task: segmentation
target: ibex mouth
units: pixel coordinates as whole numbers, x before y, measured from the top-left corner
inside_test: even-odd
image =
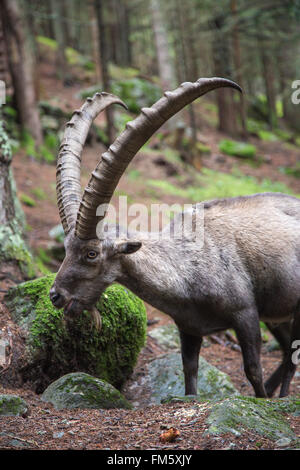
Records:
[[[74,298],[71,298],[66,304],[64,308],[64,315],[68,316],[69,318],[71,314],[72,315],[75,316],[80,314],[84,310],[86,309],[85,305],[81,303],[81,302]]]
[[[66,305],[65,304],[64,310],[64,314],[68,314],[70,311],[74,302],[74,299],[70,299]]]

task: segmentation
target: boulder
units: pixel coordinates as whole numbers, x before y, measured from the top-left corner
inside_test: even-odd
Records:
[[[207,419],[207,423],[209,426],[207,433],[210,435],[217,435],[229,433],[239,436],[248,430],[254,431],[258,434],[273,440],[283,442],[292,441],[296,442],[296,436],[290,427],[288,422],[284,414],[290,413],[297,417],[300,413],[300,401],[299,397],[293,397],[281,399],[262,399],[251,397],[241,397],[239,396],[224,400],[213,405],[211,412]]]
[[[27,404],[23,399],[16,395],[12,395],[2,394],[0,396],[0,416],[23,416],[23,417],[27,416],[29,410]]]
[[[132,409],[131,405],[115,387],[103,380],[97,378],[85,373],[77,372],[79,373],[68,373],[49,385],[42,395],[42,401],[51,402],[56,409],[69,409],[78,408],[85,409],[89,408],[96,409],[102,409],[119,408]]]
[[[146,313],[144,303],[124,287],[116,284],[106,290],[97,304],[98,309],[102,318],[102,328],[99,332],[94,326],[90,312],[85,311],[79,316],[66,323],[62,310],[55,309],[49,299],[49,291],[56,275],[52,274],[41,278],[23,283],[9,290],[5,300],[13,321],[20,327],[22,335],[25,337],[23,354],[19,355],[23,361],[18,364],[23,381],[30,380],[36,392],[41,392],[53,381],[65,374],[78,371],[85,372],[105,380],[119,389],[132,372],[139,353],[145,341],[146,333]]]
[[[172,352],[161,356],[154,360],[148,365],[149,383],[152,394],[152,402],[156,403],[165,402],[169,397],[176,396],[177,398],[184,395],[184,378],[182,365],[181,354],[176,352]],[[198,399],[205,400],[211,399],[216,400],[233,396],[239,394],[227,375],[208,363],[204,358],[200,356],[199,359],[198,385],[197,392]]]

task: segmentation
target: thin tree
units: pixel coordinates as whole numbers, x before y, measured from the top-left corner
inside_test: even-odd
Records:
[[[228,34],[225,30],[225,17],[223,12],[217,12],[216,16],[213,18],[211,23],[213,28],[213,55],[215,75],[227,78],[232,78],[231,65],[231,60]],[[233,98],[233,94],[230,90],[220,89],[217,92],[217,98],[219,122],[219,130],[223,132],[235,135],[238,133],[235,109]]]
[[[104,0],[94,0],[94,6],[96,14],[98,27],[99,49],[100,61],[101,65],[102,79],[103,88],[106,92],[110,92],[110,83],[108,67],[107,41],[105,32],[104,13]],[[105,111],[107,123],[107,133],[109,144],[113,142],[115,138],[115,132],[113,115],[113,111],[112,107],[108,107]]]
[[[4,37],[6,45],[9,68],[13,87],[15,100],[22,128],[28,130],[35,140],[37,146],[41,145],[43,138],[36,98],[36,91],[30,49],[25,32],[24,21],[19,10],[18,3],[16,0],[0,0],[0,13],[3,27]]]
[[[66,10],[64,2],[60,0],[51,0],[51,12],[53,23],[53,29],[55,38],[57,42],[57,47],[56,51],[57,57],[57,67],[59,79],[66,85],[70,79],[70,74],[68,65],[67,61],[66,52],[67,40],[68,34],[66,26],[66,19],[63,15]]]
[[[237,0],[231,0],[231,11],[234,21],[232,31],[233,54],[233,58],[235,71],[236,80],[243,90],[244,88],[244,82],[242,70],[242,62],[239,32],[237,21],[238,7]],[[241,125],[242,133],[245,137],[247,135],[246,116],[246,105],[245,101],[244,94],[239,94],[238,99],[238,111],[240,119]]]

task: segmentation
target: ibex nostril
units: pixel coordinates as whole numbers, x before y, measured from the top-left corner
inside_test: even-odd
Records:
[[[61,297],[59,293],[55,292],[50,292],[50,299],[55,305],[55,301],[56,303],[60,298]]]

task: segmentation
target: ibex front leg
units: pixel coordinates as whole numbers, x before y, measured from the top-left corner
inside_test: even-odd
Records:
[[[263,382],[263,377],[260,359],[261,340],[261,336],[258,313],[255,308],[245,310],[236,315],[236,320],[234,326],[242,351],[245,374],[252,385],[255,392],[256,397],[266,398],[267,396]]]
[[[197,387],[198,367],[199,355],[202,342],[202,337],[198,337],[187,334],[183,332],[179,329],[181,344],[181,351],[183,367],[184,374],[185,380],[185,395],[197,395]]]

